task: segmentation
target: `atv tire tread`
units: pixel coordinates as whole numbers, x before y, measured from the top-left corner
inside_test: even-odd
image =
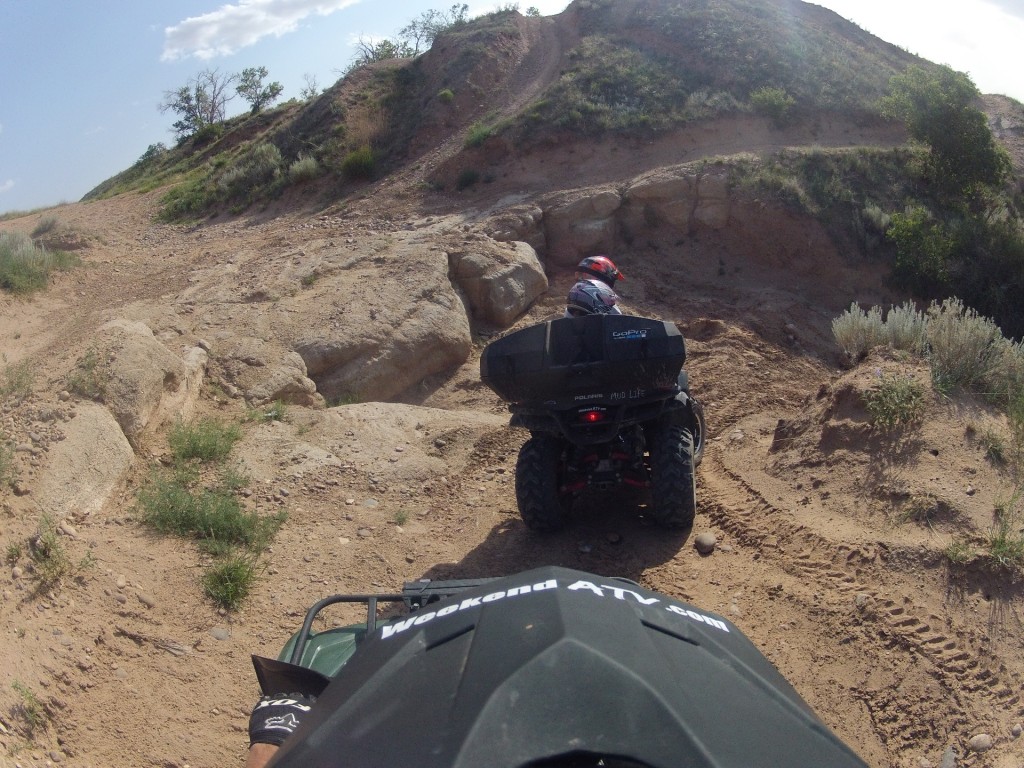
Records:
[[[693,444],[693,437],[689,429],[676,425],[663,425],[651,431],[649,448],[651,471],[651,498],[650,513],[656,523],[666,528],[685,528],[692,525],[696,512],[696,497]]]
[[[559,465],[562,460],[562,443],[556,438],[539,434],[527,440],[520,449],[515,472],[515,491],[520,514],[527,527],[536,531],[549,532],[561,529],[565,524],[568,511],[567,500],[560,490]]]

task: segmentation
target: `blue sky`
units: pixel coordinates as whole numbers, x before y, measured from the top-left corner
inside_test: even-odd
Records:
[[[166,92],[180,87],[201,70],[216,68],[231,74],[256,65],[268,67],[271,79],[284,85],[283,98],[297,97],[311,74],[322,89],[334,83],[354,57],[356,40],[389,37],[426,10],[450,8],[454,0],[35,0],[0,0],[0,211],[25,210],[77,200],[101,182],[132,165],[154,142],[173,143],[172,113],[162,114],[157,107]],[[819,0],[824,5],[876,35],[924,57],[967,72],[984,93],[1004,93],[1024,102],[1024,0]],[[545,16],[563,11],[569,0],[519,0],[521,10],[535,5]],[[500,0],[471,0],[471,17],[510,4]],[[227,106],[230,114],[240,113],[248,106],[238,97]]]

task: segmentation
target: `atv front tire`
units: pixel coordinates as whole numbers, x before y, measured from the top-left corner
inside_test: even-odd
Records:
[[[687,428],[676,425],[663,425],[649,433],[649,447],[651,478],[651,515],[657,524],[669,528],[686,528],[692,526],[696,511],[696,498],[693,436]]]
[[[515,476],[515,489],[517,502],[521,517],[528,528],[536,531],[547,532],[558,530],[564,526],[571,502],[571,495],[561,491],[565,473],[565,462],[564,447],[561,441],[554,437],[545,435],[535,435],[526,441],[519,451]]]

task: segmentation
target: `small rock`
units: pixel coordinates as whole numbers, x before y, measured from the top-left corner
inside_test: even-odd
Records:
[[[139,593],[138,596],[139,601],[149,608],[155,607],[156,601],[151,597],[143,593]]]
[[[940,768],[957,768],[956,752],[952,746],[950,746],[945,751],[940,762]]]
[[[13,580],[19,580],[23,575],[23,568],[16,566],[12,568],[11,575]]]
[[[127,602],[127,598],[124,594],[118,593],[115,597],[115,599],[118,603],[123,605]]]
[[[117,577],[116,581],[116,585],[118,589],[124,589],[127,585],[127,578],[122,574]]]
[[[77,538],[77,531],[75,527],[66,521],[62,521],[59,526],[59,530],[65,535],[72,539]]]
[[[361,538],[368,538],[372,535],[372,531],[367,528],[361,528],[357,531],[357,535]]]
[[[339,537],[338,542],[342,545],[346,545],[350,543],[350,539],[346,537]]]
[[[974,736],[969,740],[968,745],[971,750],[975,752],[983,752],[991,749],[994,745],[994,740],[991,735],[982,733]]]
[[[1011,735],[1015,738],[1019,738],[1024,732],[1024,726],[1018,723],[1013,726],[1011,730]]]
[[[345,502],[346,506],[353,506],[355,503],[355,499],[351,498],[347,498]]]
[[[859,608],[863,608],[871,599],[871,595],[862,592],[857,594],[854,599],[855,604]]]
[[[212,628],[210,631],[211,636],[220,641],[227,641],[230,637],[230,631],[226,628],[218,626]]]
[[[972,486],[968,486],[966,490],[966,495],[971,496],[975,495],[976,491],[976,489]]]
[[[593,546],[587,543],[581,543],[578,547],[578,552],[585,554],[592,552]]]
[[[713,533],[705,532],[698,535],[693,542],[698,552],[704,555],[710,554],[714,551],[717,544],[717,539]]]

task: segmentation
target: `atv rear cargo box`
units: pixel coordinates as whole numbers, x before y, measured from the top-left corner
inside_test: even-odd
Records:
[[[625,315],[591,315],[575,318],[557,319],[526,328],[494,341],[485,349],[481,358],[481,380],[508,403],[541,402],[571,395],[600,394],[607,398],[626,397],[636,390],[651,390],[674,387],[685,360],[685,340],[673,323]]]

